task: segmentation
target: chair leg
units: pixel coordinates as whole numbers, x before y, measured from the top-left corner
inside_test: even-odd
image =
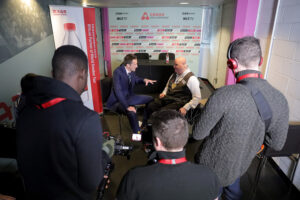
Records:
[[[122,115],[119,115],[119,125],[120,135],[122,135]]]
[[[258,186],[259,181],[263,167],[265,166],[267,160],[267,156],[263,155],[262,154],[262,158],[260,158],[260,160],[256,173],[255,177],[254,184],[252,187],[250,194],[250,196],[249,200],[255,199],[253,198],[255,197]]]
[[[297,167],[299,163],[299,155],[298,153],[298,158],[293,157],[292,160],[294,163],[291,173],[289,178],[290,178],[291,181],[288,188],[287,197],[288,199],[290,196],[292,191],[294,178]]]

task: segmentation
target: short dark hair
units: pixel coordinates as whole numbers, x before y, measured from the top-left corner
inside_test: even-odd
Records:
[[[125,65],[130,64],[132,63],[132,60],[137,59],[137,56],[133,54],[129,54],[125,56],[123,61],[123,65],[127,66]]]
[[[228,53],[230,56],[230,58],[237,59],[239,63],[240,63],[246,67],[251,66],[252,63],[255,62],[259,63],[262,56],[262,53],[259,39],[256,38],[252,36],[248,36],[241,38],[237,39],[231,43],[228,49]]]
[[[20,84],[21,84],[21,89],[23,94],[25,94],[33,88],[34,86],[32,82],[32,81],[36,76],[37,78],[37,75],[33,73],[30,73],[26,74],[26,75],[22,77]]]
[[[187,142],[189,134],[188,131],[188,125],[186,120],[180,113],[175,110],[162,110],[154,113],[153,112],[152,119],[152,123],[153,137],[158,137],[161,141],[164,147],[168,150],[184,147]]]
[[[83,50],[75,46],[69,45],[64,45],[55,50],[54,55],[52,59],[52,64],[53,76],[55,79],[62,80],[67,77],[71,77],[72,76],[77,72],[84,70],[87,71],[88,69],[88,60],[86,55]]]

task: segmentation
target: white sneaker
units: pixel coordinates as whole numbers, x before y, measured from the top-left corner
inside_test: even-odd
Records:
[[[141,141],[142,137],[140,133],[133,133],[132,136],[132,141]]]
[[[140,121],[138,121],[139,128],[140,127],[142,126],[142,122]]]

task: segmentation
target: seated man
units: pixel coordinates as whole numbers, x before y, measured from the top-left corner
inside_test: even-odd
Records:
[[[147,79],[143,79],[135,75],[135,71],[138,66],[137,59],[136,55],[131,54],[127,54],[124,58],[123,64],[115,70],[113,74],[113,85],[112,90],[109,97],[107,101],[107,107],[118,112],[121,112],[127,115],[131,127],[133,132],[132,140],[140,140],[141,138],[140,134],[140,129],[137,117],[136,110],[134,106],[140,104],[146,104],[146,107],[149,102],[153,101],[152,97],[144,95],[136,95],[133,93],[133,89],[136,84],[140,84],[145,83],[146,87],[150,83],[152,84],[157,81]],[[146,112],[145,112],[143,122],[146,118]]]
[[[174,70],[175,71],[170,77],[163,92],[159,95],[159,99],[157,99],[153,102],[149,104],[147,111],[148,117],[155,111],[162,109],[174,109],[178,110],[184,117],[190,108],[194,108],[198,105],[201,98],[200,88],[200,84],[198,80],[190,70],[187,65],[185,57],[179,57],[175,59]]]
[[[204,166],[191,163],[186,160],[185,155],[184,147],[188,139],[188,125],[186,120],[181,114],[174,110],[164,110],[152,114],[153,122],[152,126],[153,130],[153,141],[157,155],[157,163],[147,166],[139,167],[129,170],[122,180],[117,193],[117,200],[137,200],[141,199],[146,200],[173,199],[171,200],[194,199],[216,199],[220,191],[220,186],[216,175],[208,168]]]
[[[17,160],[19,169],[24,179],[27,199],[92,199],[101,180],[104,174],[102,150],[102,129],[100,120],[98,114],[83,105],[80,95],[84,90],[87,84],[88,64],[88,59],[84,52],[75,46],[67,45],[58,48],[55,52],[52,61],[52,70],[54,78],[32,75],[28,75],[23,78],[21,83],[23,95],[23,101],[22,108],[19,108],[17,123]]]

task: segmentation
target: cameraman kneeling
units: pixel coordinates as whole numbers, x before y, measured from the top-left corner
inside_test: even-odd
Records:
[[[149,166],[139,167],[130,170],[123,178],[118,190],[117,197],[118,200],[135,199],[151,200],[156,199],[214,199],[218,196],[220,186],[217,178],[215,174],[205,166],[193,164],[187,161],[185,157],[185,152],[183,148],[187,142],[188,138],[188,126],[185,118],[181,114],[174,110],[164,110],[153,113],[153,122],[152,126],[153,134],[153,142],[156,150],[158,161],[157,163]]]

